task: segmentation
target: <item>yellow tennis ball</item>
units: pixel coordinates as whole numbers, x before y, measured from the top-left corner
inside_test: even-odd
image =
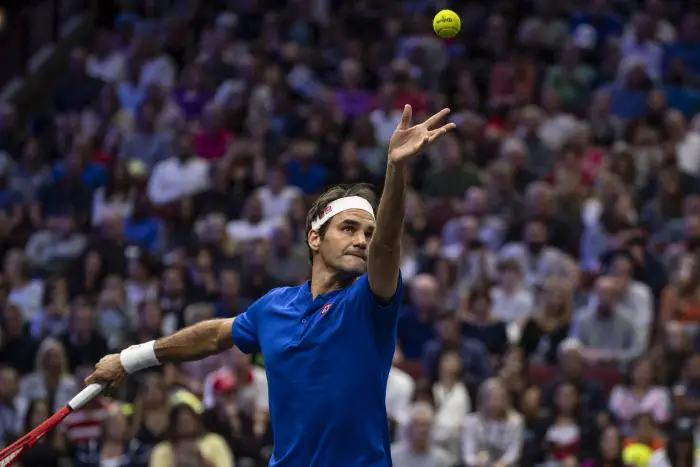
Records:
[[[651,457],[653,453],[651,449],[647,446],[639,443],[635,443],[625,447],[622,454],[623,462],[627,465],[638,467],[644,467],[648,466]]]
[[[451,38],[457,35],[461,28],[461,21],[459,16],[454,11],[445,9],[437,13],[433,20],[433,27],[438,36],[442,38]]]

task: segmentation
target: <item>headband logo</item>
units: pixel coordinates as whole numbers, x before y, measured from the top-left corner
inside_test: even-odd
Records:
[[[328,206],[324,208],[324,209],[319,216],[320,219],[324,218],[327,215],[331,212],[333,207],[332,205],[328,205]]]

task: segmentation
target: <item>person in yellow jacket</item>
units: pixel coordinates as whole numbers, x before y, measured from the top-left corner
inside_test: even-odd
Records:
[[[191,393],[184,391],[179,391],[173,395],[170,416],[168,439],[156,445],[151,454],[149,467],[234,467],[234,456],[224,439],[218,434],[205,432],[200,416],[203,411],[202,403]]]

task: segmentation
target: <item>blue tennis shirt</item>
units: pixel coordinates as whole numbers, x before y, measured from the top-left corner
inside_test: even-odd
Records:
[[[232,329],[233,342],[245,353],[262,352],[268,377],[270,414],[274,438],[274,450],[270,466],[285,467],[391,467],[390,441],[385,401],[387,381],[395,348],[398,313],[403,291],[401,277],[392,301],[384,306],[379,303],[370,288],[367,275],[363,275],[347,288],[312,298],[308,281],[304,286],[273,289],[235,319]]]

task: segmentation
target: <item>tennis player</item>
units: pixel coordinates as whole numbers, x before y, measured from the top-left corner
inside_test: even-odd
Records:
[[[375,219],[375,197],[365,185],[333,187],[319,197],[307,215],[307,239],[312,265],[312,278],[306,285],[273,289],[257,301],[244,313],[234,318],[200,322],[168,337],[134,346],[102,359],[85,382],[119,384],[126,375],[164,363],[197,360],[237,345],[245,353],[262,352],[268,377],[270,414],[274,437],[274,452],[269,465],[283,467],[391,467],[389,430],[385,402],[386,386],[395,347],[398,312],[402,296],[402,285],[399,268],[407,161],[455,126],[452,122],[432,130],[450,111],[446,108],[421,124],[411,127],[412,108],[407,105],[390,141],[385,186]]]

